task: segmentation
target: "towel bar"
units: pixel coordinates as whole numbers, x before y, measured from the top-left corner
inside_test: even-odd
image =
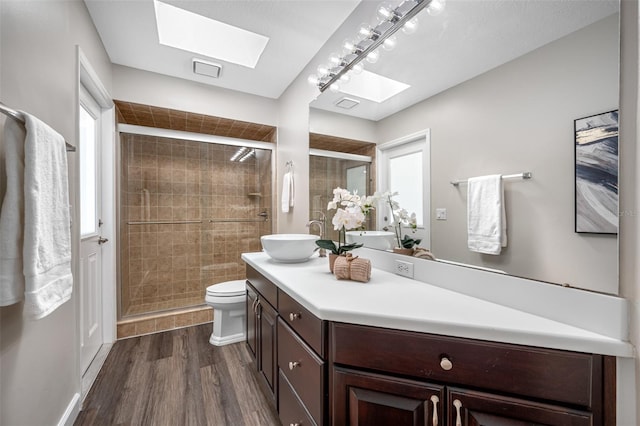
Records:
[[[0,112],[21,123],[25,125],[25,120],[22,114],[18,111],[12,109],[8,107],[1,102],[0,103]],[[66,149],[67,152],[76,152],[76,147],[65,141]]]
[[[502,179],[531,179],[532,177],[532,173],[530,172],[523,172],[521,173],[508,175],[504,175],[503,174]],[[455,180],[450,182],[452,185],[457,186],[461,184],[465,184],[468,183],[468,179],[464,179],[466,180]]]

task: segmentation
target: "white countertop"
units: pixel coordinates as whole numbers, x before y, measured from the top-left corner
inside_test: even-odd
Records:
[[[315,255],[307,262],[295,264],[286,264],[273,261],[266,253],[243,253],[242,259],[257,270],[319,318],[325,320],[476,339],[625,357],[634,357],[632,346],[627,342],[508,307],[373,268],[369,283],[338,280],[329,272],[328,258],[320,258]]]

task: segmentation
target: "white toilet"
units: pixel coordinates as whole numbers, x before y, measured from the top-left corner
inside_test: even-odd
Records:
[[[246,293],[245,280],[237,280],[219,283],[207,287],[205,300],[206,304],[210,306],[214,309],[213,329],[209,342],[213,345],[220,346],[240,342],[245,340],[245,329],[246,313],[245,309],[246,301]]]

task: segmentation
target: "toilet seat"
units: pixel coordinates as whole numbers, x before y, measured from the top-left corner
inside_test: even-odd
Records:
[[[235,280],[212,285],[207,287],[206,294],[207,296],[218,297],[227,297],[244,296],[246,289],[245,280]]]

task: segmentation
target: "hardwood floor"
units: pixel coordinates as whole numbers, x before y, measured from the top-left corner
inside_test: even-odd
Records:
[[[114,345],[83,405],[83,409],[74,425],[157,425],[161,426],[204,425],[246,425],[267,426],[280,424],[276,411],[260,388],[251,358],[244,342],[220,347],[211,346],[208,341],[211,330],[211,323],[192,327],[118,341]]]

